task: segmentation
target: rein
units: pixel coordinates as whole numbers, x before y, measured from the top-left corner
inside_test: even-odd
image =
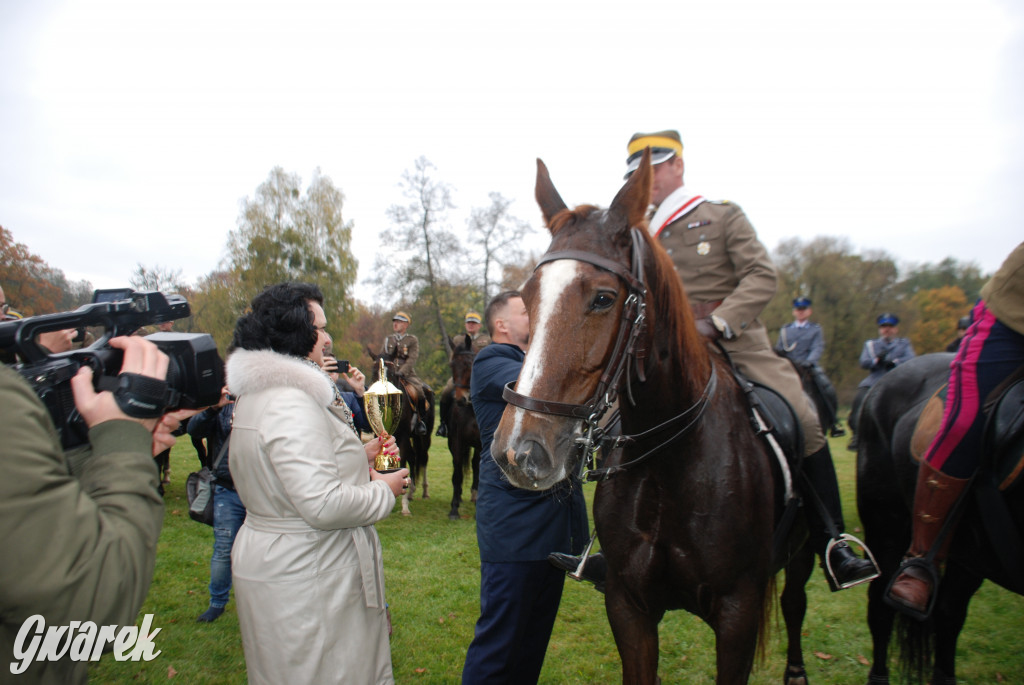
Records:
[[[696,402],[681,413],[659,425],[634,435],[608,436],[598,423],[616,400],[623,376],[632,362],[638,380],[642,383],[646,380],[645,370],[646,350],[639,345],[640,337],[646,326],[646,287],[643,268],[644,242],[639,229],[633,226],[631,233],[633,248],[630,269],[617,262],[589,252],[574,250],[551,252],[541,258],[534,270],[546,263],[563,259],[585,262],[616,275],[625,283],[629,293],[623,307],[612,355],[591,398],[583,404],[573,404],[535,398],[520,394],[513,389],[514,381],[505,386],[502,396],[507,403],[528,411],[583,420],[585,435],[575,439],[580,452],[581,474],[589,481],[604,480],[645,460],[689,431],[703,415],[714,395],[717,385],[717,376],[713,368],[703,392]],[[604,445],[613,449],[638,442],[671,428],[681,421],[687,421],[676,433],[639,457],[619,466],[600,469],[586,468],[595,463],[596,452]],[[627,377],[626,389],[630,403],[635,406],[636,402],[632,394],[632,386]]]

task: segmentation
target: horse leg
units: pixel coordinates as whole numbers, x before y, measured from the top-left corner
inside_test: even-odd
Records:
[[[884,600],[884,595],[892,574],[892,569],[870,583],[868,589],[868,597],[867,620],[872,639],[872,664],[869,672],[868,685],[889,685],[888,652],[894,624],[895,612]]]
[[[658,624],[664,612],[660,611],[655,615],[647,613],[638,608],[626,595],[624,591],[616,591],[613,587],[614,579],[610,579],[605,597],[606,611],[622,664],[622,683],[633,685],[656,685],[658,681],[657,671],[659,651]]]
[[[472,470],[471,501],[476,504],[477,501],[477,494],[479,487],[480,454],[479,452],[479,448],[473,447],[471,452],[472,458],[471,464]]]
[[[459,507],[461,503],[461,499],[463,482],[463,458],[460,458],[461,448],[461,442],[456,434],[449,438],[449,445],[452,455],[452,482],[453,494],[449,516],[450,520],[459,520]],[[458,427],[454,427],[453,432],[457,431]]]
[[[955,685],[955,657],[958,638],[967,616],[968,605],[972,597],[981,586],[983,579],[955,563],[949,563],[939,588],[940,595],[937,601],[934,623],[934,666],[932,676],[930,681],[932,685]]]
[[[718,609],[708,622],[716,633],[716,683],[720,685],[742,685],[748,682],[755,656],[765,594],[765,587],[752,581],[744,581],[743,586],[728,596],[720,597],[717,602]]]
[[[808,681],[802,654],[802,637],[801,632],[807,606],[806,585],[814,570],[814,553],[809,544],[804,544],[786,567],[785,585],[781,597],[781,607],[785,623],[787,636],[787,661],[784,681],[784,685],[807,685]]]

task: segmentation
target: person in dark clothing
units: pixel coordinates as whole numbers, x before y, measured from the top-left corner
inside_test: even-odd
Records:
[[[493,298],[484,315],[494,341],[477,355],[473,367],[471,395],[481,433],[482,451],[477,508],[477,535],[481,561],[480,614],[463,669],[462,682],[468,684],[489,683],[525,684],[537,683],[560,602],[565,574],[545,561],[551,551],[575,554],[581,553],[588,533],[586,506],[578,480],[565,481],[545,492],[519,490],[506,481],[489,450],[506,404],[501,394],[506,383],[517,380],[529,341],[529,318],[520,295],[509,290]]]
[[[227,445],[230,438],[234,404],[233,399],[225,386],[219,404],[209,408],[191,418],[188,424],[188,431],[192,438],[206,439],[208,444],[207,455],[209,462],[205,465],[213,469],[214,527],[214,545],[211,559],[210,600],[208,609],[197,618],[197,622],[213,622],[223,613],[229,598],[232,577],[231,572],[231,552],[237,533],[245,519],[246,511],[235,488],[230,472]]]

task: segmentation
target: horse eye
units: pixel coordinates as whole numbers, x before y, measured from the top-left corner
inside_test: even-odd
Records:
[[[607,291],[597,292],[594,298],[591,306],[593,310],[600,311],[608,309],[616,302],[616,293]]]

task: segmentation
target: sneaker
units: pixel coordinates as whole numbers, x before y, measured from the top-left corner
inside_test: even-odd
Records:
[[[212,623],[224,613],[224,607],[215,607],[211,606],[202,614],[196,619],[196,622],[205,623]]]

